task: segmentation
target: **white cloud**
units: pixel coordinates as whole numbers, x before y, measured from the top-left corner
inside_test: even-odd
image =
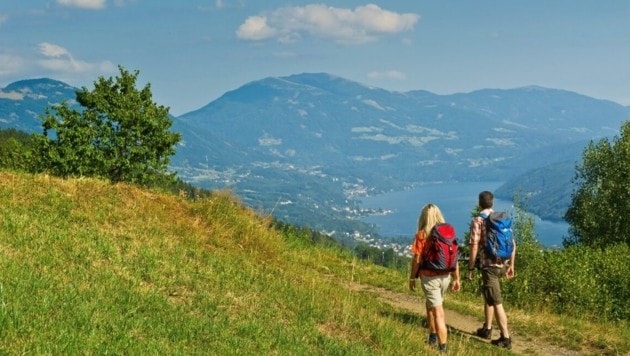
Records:
[[[70,53],[64,48],[60,46],[53,44],[45,42],[38,44],[38,47],[41,54],[48,57],[52,57],[59,58],[57,57],[67,56],[71,59],[73,58],[72,57]]]
[[[371,79],[385,79],[402,80],[406,79],[406,75],[403,73],[399,71],[395,70],[387,70],[389,71],[385,71],[381,72],[375,71],[368,73],[368,77]]]
[[[63,72],[69,74],[95,72],[99,73],[106,72],[110,72],[114,71],[116,67],[111,62],[107,61],[92,63],[75,59],[73,55],[65,48],[58,45],[46,42],[38,44],[39,53],[46,58],[38,60],[38,64],[42,67],[46,69],[58,72]]]
[[[4,23],[8,18],[8,16],[4,14],[0,13],[0,25]]]
[[[22,100],[25,94],[17,92],[13,91],[11,92],[3,92],[0,88],[0,99],[18,100]]]
[[[388,35],[412,30],[419,19],[419,15],[411,13],[401,14],[385,10],[374,4],[369,4],[351,9],[330,7],[322,4],[313,4],[300,7],[286,7],[278,9],[268,14],[251,16],[236,30],[237,37],[244,40],[259,41],[276,37],[278,41],[286,43],[300,40],[303,36],[308,35],[331,39],[338,43],[345,44],[359,44],[375,40],[384,35]]]
[[[57,0],[57,3],[63,6],[80,8],[96,10],[105,8],[106,0]]]
[[[251,16],[239,27],[236,33],[238,37],[242,39],[256,41],[260,40],[264,40],[272,37],[276,34],[276,30],[271,27],[267,24],[267,18],[263,16]]]

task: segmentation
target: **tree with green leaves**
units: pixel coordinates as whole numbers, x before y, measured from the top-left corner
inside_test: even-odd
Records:
[[[565,215],[565,219],[570,225],[569,231],[571,235],[564,240],[565,246],[577,244],[586,246],[603,248],[616,243],[630,243],[630,120],[622,124],[620,136],[615,137],[611,142],[606,138],[601,139],[598,143],[590,142],[583,152],[582,162],[576,166],[576,174],[573,181],[576,187],[572,195],[572,201]]]
[[[95,81],[93,91],[84,87],[76,92],[76,100],[82,107],[81,111],[71,108],[66,102],[47,108],[43,119],[43,135],[39,135],[38,142],[39,155],[35,164],[38,170],[64,177],[75,176],[94,176],[108,179],[113,182],[127,182],[143,185],[163,184],[166,177],[173,179],[175,175],[166,172],[171,157],[175,152],[175,145],[182,139],[179,133],[170,132],[172,121],[169,115],[169,108],[153,103],[150,83],[139,90],[135,87],[139,71],[131,73],[119,65],[120,77],[106,79],[102,76]]]
[[[0,169],[9,169],[19,171],[25,171],[29,169],[30,158],[33,142],[32,135],[25,132],[14,129],[0,129]]]

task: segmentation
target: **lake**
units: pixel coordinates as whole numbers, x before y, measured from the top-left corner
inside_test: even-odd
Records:
[[[441,210],[447,221],[453,224],[460,239],[464,238],[464,233],[468,231],[471,218],[470,214],[477,204],[479,192],[486,190],[493,191],[501,186],[502,182],[468,182],[466,183],[443,183],[427,184],[410,190],[387,193],[375,196],[361,198],[363,208],[379,208],[391,210],[391,214],[363,217],[362,221],[376,225],[379,229],[379,233],[384,237],[413,236],[417,227],[417,221],[421,210],[424,205],[430,203],[436,204]],[[545,221],[534,215],[534,220],[536,232],[539,242],[546,247],[562,247],[562,238],[568,235],[568,224],[564,222]],[[494,210],[514,212],[513,202],[495,198]]]

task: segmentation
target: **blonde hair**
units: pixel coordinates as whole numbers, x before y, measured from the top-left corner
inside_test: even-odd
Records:
[[[438,207],[434,204],[428,204],[423,207],[420,215],[418,221],[418,231],[424,231],[424,236],[429,236],[430,232],[434,225],[438,223],[444,223],[445,221],[444,217],[442,213]]]

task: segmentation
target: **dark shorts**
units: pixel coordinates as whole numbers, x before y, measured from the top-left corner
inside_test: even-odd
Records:
[[[507,267],[484,267],[482,270],[482,290],[484,298],[486,304],[492,306],[502,304],[502,298],[501,291],[500,280],[506,273]]]

